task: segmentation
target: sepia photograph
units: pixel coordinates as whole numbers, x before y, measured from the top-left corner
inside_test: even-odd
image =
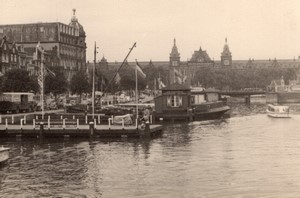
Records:
[[[209,198],[269,198],[300,197],[300,0],[141,0],[51,0],[0,0],[1,9],[0,16],[0,198],[29,198],[33,197],[50,198]]]

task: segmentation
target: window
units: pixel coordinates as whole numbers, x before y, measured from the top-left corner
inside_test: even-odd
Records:
[[[182,96],[168,96],[167,99],[167,106],[170,107],[181,107],[182,105]]]
[[[178,66],[178,62],[176,61],[172,61],[172,66]]]

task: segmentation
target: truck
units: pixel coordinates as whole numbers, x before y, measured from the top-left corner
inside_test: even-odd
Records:
[[[29,112],[33,112],[35,109],[37,104],[36,103],[34,99],[34,95],[33,93],[25,92],[3,92],[0,96],[0,113],[12,113]]]

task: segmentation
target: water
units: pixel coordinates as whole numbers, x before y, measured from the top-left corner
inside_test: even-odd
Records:
[[[300,197],[300,115],[294,115],[289,119],[279,119],[269,118],[265,113],[252,115],[235,117],[226,120],[208,121],[166,125],[162,137],[150,140],[131,139],[90,141],[86,139],[52,140],[37,141],[29,140],[2,140],[1,144],[11,147],[10,158],[8,164],[0,169],[0,197],[158,197],[289,197]]]

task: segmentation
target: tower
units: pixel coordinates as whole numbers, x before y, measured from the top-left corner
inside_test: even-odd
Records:
[[[180,53],[179,55],[178,50],[176,44],[176,40],[174,37],[174,42],[171,53],[170,52],[169,62],[170,60],[169,65],[169,74],[170,72],[169,84],[172,84],[176,82],[175,79],[175,70],[177,70],[177,72],[180,65]]]
[[[223,48],[223,52],[221,54],[221,65],[224,66],[231,66],[232,64],[232,57],[231,53],[229,49],[229,47],[227,43],[227,38],[225,38],[225,44]]]

